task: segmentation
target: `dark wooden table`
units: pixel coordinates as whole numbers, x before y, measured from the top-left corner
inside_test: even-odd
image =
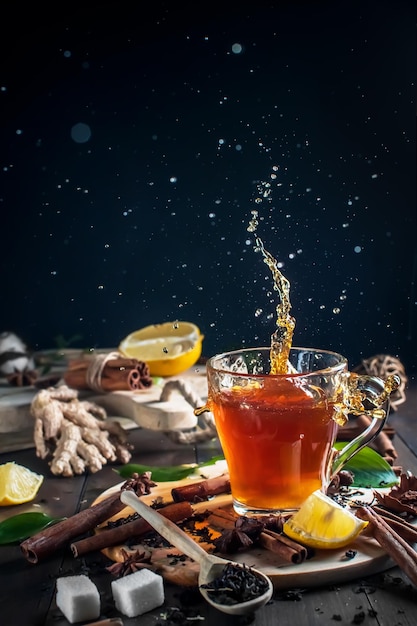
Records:
[[[187,619],[186,613],[179,623],[213,625],[254,623],[258,626],[286,625],[297,626],[308,626],[328,624],[360,624],[376,626],[417,626],[417,591],[399,569],[395,567],[383,573],[333,586],[321,586],[319,573],[316,587],[302,590],[276,592],[271,603],[249,620],[228,617],[204,603],[198,595],[166,583],[166,600],[163,606],[137,618],[130,619],[119,615],[114,606],[110,588],[111,577],[105,569],[109,562],[100,552],[76,560],[68,550],[36,565],[28,563],[23,556],[18,545],[0,547],[0,626],[68,626],[68,622],[57,608],[55,602],[55,581],[58,576],[87,572],[97,585],[101,595],[102,614],[100,619],[121,616],[125,625],[155,626],[168,623],[165,618],[173,607],[189,613],[188,618],[200,616],[200,619]],[[70,516],[91,504],[97,496],[109,487],[120,482],[119,476],[110,465],[95,474],[72,478],[59,478],[51,475],[46,462],[36,458],[34,448],[0,454],[0,464],[14,461],[46,476],[34,503],[0,509],[0,519],[32,509],[34,504],[40,504],[40,509],[54,517]],[[153,465],[173,465],[203,461],[220,452],[218,442],[214,441],[196,447],[176,445],[162,433],[134,428],[128,435],[135,448],[132,462]],[[394,442],[403,468],[417,474],[417,388],[414,377],[410,377],[411,381],[406,403],[398,407],[398,411],[390,415],[390,422],[396,432]]]

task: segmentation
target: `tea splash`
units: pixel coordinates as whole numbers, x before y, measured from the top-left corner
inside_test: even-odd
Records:
[[[280,270],[278,263],[266,249],[256,232],[258,224],[258,212],[252,209],[248,232],[255,233],[255,251],[260,252],[272,274],[274,290],[279,293],[276,328],[271,337],[271,345],[264,348],[242,349],[212,357],[207,364],[208,398],[206,406],[193,410],[197,416],[207,410],[213,413],[220,442],[228,465],[234,508],[239,515],[260,514],[296,510],[315,489],[327,489],[332,474],[340,469],[357,451],[370,442],[383,426],[386,413],[380,406],[396,388],[397,380],[393,376],[385,381],[348,372],[346,359],[339,354],[327,351],[292,347],[295,319],[291,316],[290,283]],[[371,416],[370,425],[335,456],[333,448],[339,425],[343,425],[351,413]],[[380,426],[374,433],[378,421]]]
[[[264,261],[270,270],[273,278],[273,289],[279,293],[279,302],[276,308],[277,317],[276,324],[277,328],[271,337],[270,358],[270,374],[287,374],[296,372],[289,360],[295,326],[295,318],[290,315],[291,306],[290,297],[290,282],[279,269],[277,260],[265,249],[262,239],[256,233],[259,223],[257,210],[251,210],[251,218],[246,231],[255,234],[255,251],[261,252]],[[401,381],[398,375],[389,375],[384,384],[383,391],[376,397],[371,399],[358,385],[361,378],[351,373],[345,390],[343,394],[343,400],[334,404],[334,421],[342,426],[346,423],[349,414],[356,415],[365,415],[372,418],[383,419],[385,412],[381,407],[397,389]],[[366,407],[363,403],[366,398]]]
[[[289,363],[289,358],[295,326],[295,319],[290,314],[291,307],[290,296],[290,282],[282,273],[279,269],[277,260],[265,249],[263,242],[256,232],[258,224],[258,211],[252,209],[251,214],[252,216],[247,231],[255,234],[255,250],[260,251],[266,264],[272,273],[273,283],[273,289],[279,293],[279,302],[276,308],[277,317],[276,324],[277,328],[271,337],[271,374],[284,374],[294,370]]]

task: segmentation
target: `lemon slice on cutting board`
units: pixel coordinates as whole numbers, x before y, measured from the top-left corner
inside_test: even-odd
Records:
[[[32,471],[25,467],[13,462],[9,462],[0,466],[0,506],[16,505],[28,502],[34,499],[45,477]]]
[[[368,524],[354,515],[350,510],[342,506],[318,490],[312,493],[304,502],[296,513],[284,523],[283,530],[287,536],[302,544],[313,548],[324,549],[332,549],[344,547],[353,541]]]
[[[122,355],[128,358],[133,358],[148,363],[151,376],[174,376],[185,371],[194,365],[201,355],[202,347],[202,342],[204,338],[199,329],[195,324],[183,321],[176,321],[152,325],[133,332],[123,339],[118,348]]]

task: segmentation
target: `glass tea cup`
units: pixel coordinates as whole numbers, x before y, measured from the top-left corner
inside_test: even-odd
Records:
[[[292,348],[289,357],[289,374],[270,374],[270,347],[239,350],[214,356],[207,361],[208,401],[198,412],[209,411],[213,413],[218,435],[228,467],[235,512],[241,515],[259,515],[296,510],[313,491],[320,489],[325,492],[332,478],[355,454],[372,440],[384,426],[387,413],[382,407],[398,385],[397,377],[391,377],[386,381],[374,376],[362,376],[349,372],[346,357],[330,351],[306,348]],[[370,415],[371,424],[339,452],[335,452],[334,445],[339,427],[345,423],[349,413]]]

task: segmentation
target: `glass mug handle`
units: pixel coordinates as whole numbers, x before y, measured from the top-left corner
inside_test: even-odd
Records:
[[[353,456],[373,440],[383,428],[386,421],[389,409],[389,396],[397,389],[401,382],[399,376],[391,375],[385,381],[377,377],[349,373],[346,395],[341,412],[345,415],[345,419],[348,414],[358,415],[365,415],[371,418],[369,426],[361,433],[340,450],[331,463],[330,474],[331,478],[340,471]],[[386,407],[382,408],[385,403]]]

